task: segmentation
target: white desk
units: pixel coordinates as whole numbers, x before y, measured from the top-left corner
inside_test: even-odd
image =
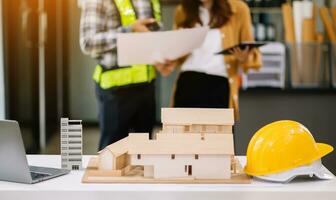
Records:
[[[36,184],[30,185],[6,182],[0,182],[0,200],[37,200],[41,199],[52,200],[65,200],[69,199],[74,200],[101,200],[105,199],[118,200],[128,199],[137,200],[145,199],[150,200],[181,199],[182,200],[205,200],[216,199],[224,200],[228,199],[241,200],[261,200],[265,199],[270,200],[300,200],[331,200],[336,199],[336,179],[327,181],[314,180],[306,182],[298,181],[288,184],[273,184],[254,180],[252,184],[246,185],[227,185],[223,184],[217,185],[185,185],[163,184],[82,184],[81,179],[84,171],[77,171],[64,176]],[[49,167],[60,167],[60,156],[50,155],[32,155],[27,157],[30,165],[37,165]],[[84,156],[84,167],[87,163],[90,156]],[[241,157],[242,163],[245,157]]]

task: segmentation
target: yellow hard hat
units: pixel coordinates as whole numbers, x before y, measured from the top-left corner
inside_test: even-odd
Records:
[[[271,123],[258,130],[252,138],[248,146],[247,153],[247,163],[244,170],[246,174],[254,176],[260,176],[283,172],[291,169],[310,164],[333,151],[333,147],[327,144],[320,143],[316,143],[313,136],[307,128],[301,124],[294,121],[284,120]]]

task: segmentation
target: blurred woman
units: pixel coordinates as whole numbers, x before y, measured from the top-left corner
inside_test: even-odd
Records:
[[[238,48],[233,50],[231,55],[226,56],[220,55],[215,55],[215,53],[244,41],[253,41],[251,18],[248,6],[242,0],[183,0],[181,4],[177,7],[174,24],[175,29],[186,28],[190,28],[202,26],[208,26],[210,29],[202,46],[194,51],[186,57],[180,60],[180,73],[177,80],[173,103],[174,107],[222,108],[235,108],[236,118],[238,113],[239,72],[242,71],[246,72],[249,68],[258,69],[261,65],[261,56],[257,49],[246,49],[242,50]]]

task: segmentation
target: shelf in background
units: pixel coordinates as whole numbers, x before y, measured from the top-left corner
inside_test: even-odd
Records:
[[[281,14],[281,12],[282,12],[280,7],[252,7],[250,8],[251,12],[251,13],[256,14],[264,14],[262,13],[269,14]]]
[[[243,94],[247,93],[251,93],[255,94],[262,93],[274,94],[278,93],[289,94],[335,94],[336,96],[336,89],[334,88],[329,87],[323,88],[288,88],[288,87],[284,89],[268,87],[257,87],[255,88],[242,89],[239,91]]]

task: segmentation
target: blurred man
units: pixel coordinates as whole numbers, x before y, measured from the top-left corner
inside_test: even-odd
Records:
[[[99,119],[101,134],[99,145],[99,149],[102,149],[108,145],[121,139],[127,136],[129,131],[138,132],[151,132],[155,121],[155,89],[154,85],[155,77],[155,67],[148,65],[118,66],[117,60],[116,37],[117,33],[138,32],[145,32],[149,31],[149,25],[161,21],[161,10],[159,0],[84,0],[82,12],[80,30],[80,42],[81,48],[84,53],[93,57],[97,60],[98,64],[94,70],[93,78],[96,83],[96,92],[99,108]],[[161,63],[156,68],[163,74],[167,74],[172,70],[169,66],[165,66]]]

